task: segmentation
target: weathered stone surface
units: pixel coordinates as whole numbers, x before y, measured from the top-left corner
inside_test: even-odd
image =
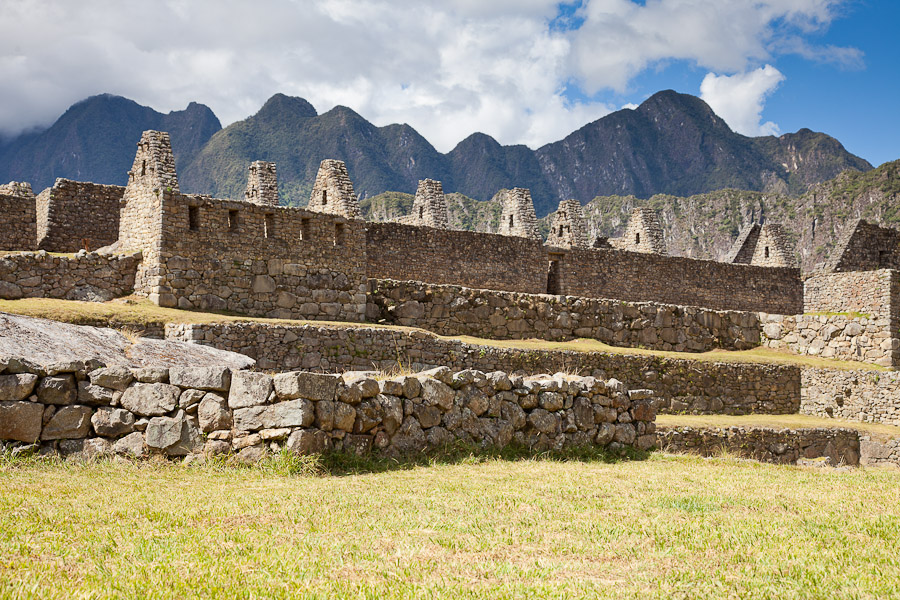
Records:
[[[41,440],[76,439],[86,437],[90,430],[92,409],[88,407],[79,405],[65,406],[56,411],[51,419],[43,428],[41,435]]]
[[[76,460],[91,461],[111,454],[113,450],[112,444],[108,440],[101,438],[91,438],[89,439],[67,439],[60,441],[59,446],[60,454],[68,460]]]
[[[108,437],[117,437],[132,432],[134,427],[135,419],[134,415],[128,411],[123,409],[102,406],[95,412],[91,418],[91,423],[96,433],[101,436]]]
[[[266,406],[257,406],[235,409],[233,412],[234,428],[245,431],[254,431],[267,428],[294,427],[307,427],[313,424],[315,420],[315,411],[313,402],[303,399],[297,399]]]
[[[134,369],[133,373],[136,380],[143,383],[168,383],[169,369],[165,367],[141,367],[143,368]]]
[[[204,390],[196,389],[186,389],[179,395],[178,407],[183,410],[190,413],[194,412],[206,393]]]
[[[38,376],[30,373],[23,373],[12,375],[0,375],[0,402],[24,400],[33,392],[38,380]]]
[[[86,380],[77,382],[78,391],[77,394],[77,402],[81,404],[90,405],[108,405],[112,403],[114,389],[94,385]]]
[[[145,434],[146,445],[151,448],[161,449],[169,456],[184,456],[199,449],[200,443],[199,431],[192,419],[180,411],[175,417],[157,417],[150,419]]]
[[[228,399],[229,408],[235,409],[261,405],[265,403],[273,389],[273,377],[264,373],[240,371],[233,374]]]
[[[44,405],[21,401],[13,402],[2,401],[0,405],[0,440],[12,440],[30,443],[37,441],[41,434]]]
[[[225,391],[229,389],[231,378],[231,372],[227,367],[219,366],[212,366],[208,367],[170,367],[169,372],[169,383],[184,388],[212,391]]]
[[[200,428],[202,432],[207,433],[217,430],[221,430],[230,429],[232,425],[232,415],[231,411],[228,407],[227,402],[222,396],[212,393],[206,393],[199,405],[197,413]]]
[[[338,382],[342,381],[340,375],[334,375],[306,372],[290,372],[276,375],[274,379],[275,391],[279,398],[286,399],[304,398],[315,401],[329,401],[334,399]]]
[[[44,404],[63,405],[75,404],[78,396],[78,393],[74,376],[70,374],[42,378],[37,386],[36,391],[39,402]]]
[[[121,365],[137,367],[150,365],[155,366],[188,365],[194,366],[219,365],[235,369],[250,368],[255,362],[246,356],[201,345],[169,340],[142,338],[133,341],[115,329],[74,325],[43,319],[0,313],[0,356],[24,356],[41,365],[50,365],[68,361],[86,361],[98,359],[108,365]]]
[[[288,439],[285,445],[286,450],[299,454],[319,454],[324,452],[330,448],[330,439],[323,431],[316,429],[312,430],[306,429],[301,429],[293,432]]]
[[[134,378],[129,368],[121,365],[117,365],[96,370],[90,373],[91,384],[121,391],[125,390]]]
[[[144,456],[145,452],[144,443],[144,435],[139,432],[134,432],[118,440],[113,445],[113,450],[116,454],[129,455],[133,457],[139,457]]]
[[[454,396],[453,389],[444,383],[435,379],[421,379],[422,388],[421,397],[426,404],[439,407],[443,410],[448,410],[451,408]]]
[[[121,406],[138,416],[160,416],[172,411],[176,408],[181,389],[173,385],[160,383],[148,384],[138,383],[129,387],[124,393],[121,399]]]

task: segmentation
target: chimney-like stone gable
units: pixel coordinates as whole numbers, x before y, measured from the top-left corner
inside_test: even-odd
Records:
[[[307,206],[308,210],[316,212],[339,215],[347,218],[362,219],[362,214],[345,164],[342,160],[326,159],[321,162],[314,184],[310,200]]]
[[[22,182],[12,181],[7,184],[0,184],[0,194],[24,198],[34,198],[35,195],[29,182]]]
[[[643,253],[666,255],[667,251],[661,226],[655,211],[645,207],[634,208],[625,232],[622,237],[609,240],[610,244],[616,249]]]
[[[588,248],[588,239],[582,207],[576,199],[561,201],[556,212],[550,216],[550,230],[546,245],[565,248]]]
[[[532,198],[529,190],[524,188],[514,188],[510,190],[500,190],[499,195],[502,208],[498,233],[502,235],[528,238],[537,240],[541,240]]]
[[[405,222],[409,224],[427,226],[442,229],[449,228],[448,211],[441,181],[429,179],[419,181],[411,213]]]
[[[777,224],[768,224],[762,225],[754,223],[744,227],[726,257],[725,262],[736,264],[750,264],[756,266],[796,268],[797,263],[793,244],[782,227]]]
[[[249,165],[249,171],[247,188],[245,192],[245,200],[256,204],[274,206],[279,205],[276,164],[272,162],[260,161],[255,161]]]

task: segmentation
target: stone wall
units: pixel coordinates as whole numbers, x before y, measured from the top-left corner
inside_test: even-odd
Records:
[[[455,340],[443,339],[424,331],[410,331],[371,326],[335,327],[312,325],[277,325],[258,323],[214,323],[210,324],[167,324],[166,338],[199,343],[244,354],[256,359],[258,369],[300,369],[324,372],[338,372],[355,369],[387,370],[400,368],[419,370],[445,365],[458,369],[468,368],[529,374],[548,372],[565,372],[602,378],[616,377],[631,387],[652,389],[661,412],[729,414],[767,413],[790,414],[798,412],[800,395],[800,371],[799,367],[759,364],[718,363],[672,359],[643,355],[625,355],[591,352],[525,350],[470,344]]]
[[[825,369],[807,368],[802,371],[802,382],[800,412],[821,417],[831,417],[868,422],[900,425],[900,372]]]
[[[158,301],[159,305],[210,310],[228,310],[245,314],[279,318],[360,321],[364,320],[366,299],[365,222],[296,208],[263,206],[246,202],[219,200],[203,196],[173,195],[163,200],[163,230],[158,282]]]
[[[367,223],[366,240],[367,272],[369,278],[425,281],[437,284],[461,285],[467,287],[531,293],[546,293],[547,269],[544,249],[541,241],[527,238],[465,231],[456,231],[392,223]]]
[[[9,299],[40,297],[87,301],[105,301],[130,294],[133,290],[136,270],[141,259],[140,254],[114,255],[101,255],[81,251],[73,256],[53,256],[43,251],[7,255],[0,258],[0,298]]]
[[[900,467],[900,438],[887,439],[865,434],[860,434],[860,453],[861,455],[860,464],[864,466],[883,467]]]
[[[765,346],[777,349],[785,349],[795,353],[851,361],[867,362],[884,366],[896,366],[900,341],[892,336],[889,328],[890,320],[844,314],[798,315],[794,316],[768,315],[763,313],[759,315],[762,323],[762,341]]]
[[[561,293],[574,296],[617,299],[636,302],[654,302],[686,306],[700,306],[716,310],[751,311],[784,314],[797,314],[803,312],[803,288],[798,269],[761,267],[643,253],[596,248],[592,249],[573,249],[559,255],[560,287]]]
[[[120,205],[125,188],[120,186],[80,182],[59,178],[52,187],[44,190],[37,197],[37,241],[39,249],[54,252],[75,252],[82,249],[90,251],[112,244],[118,240]]]
[[[535,338],[560,341],[589,337],[616,346],[699,352],[719,348],[740,350],[755,347],[759,341],[759,321],[756,313],[715,311],[698,308],[562,296],[539,295],[484,290],[455,286],[426,284],[419,282],[369,279],[367,320],[423,328],[441,335],[466,335],[494,339],[522,339]]]
[[[900,231],[889,227],[882,227],[860,219],[846,227],[831,256],[824,266],[825,272],[838,272],[865,271],[881,269],[900,269]]]
[[[0,438],[21,452],[26,444],[43,454],[87,458],[116,454],[137,457],[153,454],[171,456],[235,453],[248,463],[283,449],[304,454],[334,450],[363,454],[375,449],[390,455],[413,454],[459,441],[483,447],[502,447],[515,443],[538,450],[594,445],[616,451],[629,447],[648,449],[655,444],[654,412],[646,390],[629,390],[619,381],[567,376],[511,377],[504,373],[440,368],[416,375],[377,380],[361,372],[336,375],[297,372],[274,375],[216,367],[196,368],[140,368],[110,367],[88,370],[83,363],[67,363],[49,373],[7,368],[9,363],[0,361]]]
[[[807,278],[804,283],[804,314],[794,316],[762,315],[764,344],[774,348],[783,348],[798,353],[891,366],[900,365],[900,337],[897,332],[900,327],[900,278],[895,270],[882,269],[874,271],[860,271],[829,273],[819,272]]]
[[[764,427],[742,427],[735,426],[724,428],[659,427],[657,443],[660,448],[672,452],[696,453],[705,456],[717,456],[724,451],[745,458],[780,464],[794,464],[803,459],[826,458],[834,466],[840,465],[855,466],[860,463],[860,443],[858,431],[852,429],[832,428],[777,429]]]
[[[143,261],[136,277],[135,291],[162,306],[234,311],[245,314],[282,318],[308,318],[360,321],[365,315],[366,270],[364,221],[294,208],[263,205],[249,202],[221,200],[206,196],[179,194],[168,134],[149,131],[143,134],[125,193],[119,247],[143,249]],[[327,185],[335,184],[330,170],[322,178]]]
[[[37,234],[36,229],[36,208],[34,196],[0,193],[0,251],[19,251],[36,249]]]

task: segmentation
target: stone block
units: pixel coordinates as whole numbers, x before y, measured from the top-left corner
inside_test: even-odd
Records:
[[[160,416],[172,411],[176,408],[181,391],[179,387],[170,384],[158,383],[147,384],[137,383],[126,389],[120,401],[122,407],[139,416],[153,417]]]
[[[91,427],[91,416],[93,411],[90,407],[78,405],[64,406],[55,412],[48,423],[44,426],[41,435],[41,440],[75,439],[87,437]]]
[[[335,399],[337,385],[341,380],[341,376],[308,372],[296,372],[282,373],[275,376],[274,383],[276,394],[279,399],[290,399],[303,398],[315,401],[330,401]]]
[[[261,405],[266,403],[273,389],[273,377],[264,373],[244,371],[238,371],[233,374],[231,388],[229,393],[228,402],[230,408],[235,409]]]
[[[232,412],[228,407],[227,402],[224,397],[213,393],[206,393],[200,403],[198,408],[197,415],[200,428],[202,432],[207,433],[218,430],[224,430],[232,428]]]
[[[10,402],[2,401],[0,405],[0,440],[11,440],[32,443],[36,442],[40,437],[42,426],[42,419],[44,411],[44,405],[20,401]]]
[[[134,427],[135,419],[134,415],[127,410],[105,406],[101,406],[91,417],[91,423],[97,435],[105,437],[118,437],[132,432]]]
[[[45,377],[37,384],[36,392],[39,402],[44,404],[63,405],[68,405],[73,404],[77,401],[78,393],[74,376],[69,374]]]
[[[0,402],[6,402],[24,400],[32,393],[38,381],[38,376],[30,373],[20,373],[22,374],[4,375],[0,376]]]
[[[104,368],[98,369],[90,373],[90,379],[92,384],[121,391],[125,391],[134,378],[132,372],[127,367],[121,366],[113,366]]]
[[[296,399],[265,406],[257,406],[235,409],[233,413],[234,428],[243,431],[257,431],[261,429],[288,427],[307,427],[313,424],[315,420],[315,411],[313,403],[304,399]]]
[[[170,367],[169,372],[169,382],[180,387],[209,391],[228,391],[231,381],[231,371],[226,367],[214,366],[212,367]]]

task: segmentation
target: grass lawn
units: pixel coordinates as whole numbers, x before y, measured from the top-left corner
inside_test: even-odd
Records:
[[[379,327],[402,331],[415,331],[415,328],[379,324],[324,321],[285,320],[249,317],[242,315],[193,311],[159,307],[142,298],[130,297],[103,303],[82,302],[42,298],[14,300],[0,300],[0,311],[79,324],[108,323],[112,326],[140,331],[151,327],[160,328],[167,323],[257,322],[292,325],[308,324],[331,327]],[[516,348],[526,350],[566,350],[580,352],[602,352],[620,354],[643,355],[713,362],[743,362],[841,369],[886,371],[884,367],[866,363],[835,360],[812,356],[803,356],[763,347],[742,351],[717,350],[700,353],[675,352],[611,346],[596,340],[586,339],[558,342],[534,339],[522,340],[495,340],[464,336],[436,336],[444,339],[457,340],[473,344],[505,348]]]
[[[255,468],[114,463],[75,465],[21,461],[0,462],[0,598],[301,598],[569,598],[573,597],[778,598],[884,598],[900,596],[900,473],[881,469],[836,472],[657,453],[638,461],[472,458],[380,469],[291,474],[286,460]]]

